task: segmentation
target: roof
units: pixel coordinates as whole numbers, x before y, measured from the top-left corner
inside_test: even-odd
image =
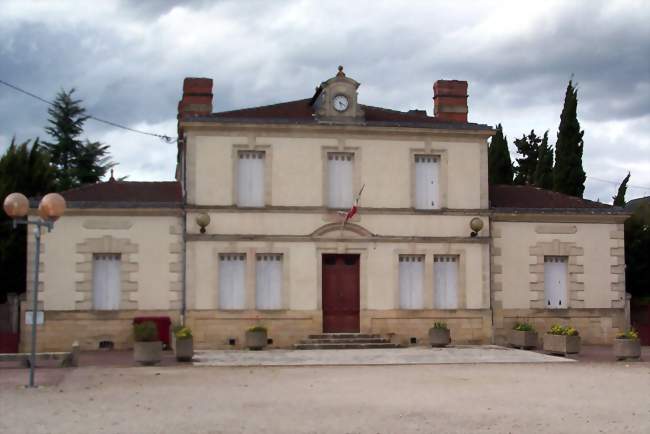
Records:
[[[605,204],[561,193],[527,185],[494,185],[490,187],[490,207],[499,210],[521,210],[540,211],[544,210],[553,211],[620,212],[620,208]]]
[[[641,206],[650,204],[650,196],[644,196],[646,197],[642,197],[628,201],[625,206],[625,209],[633,212],[634,211],[639,207]]]
[[[282,103],[215,113],[207,116],[197,115],[184,116],[184,121],[211,122],[209,121],[256,123],[293,124],[320,124],[315,115],[314,107],[310,103],[311,99],[302,99]],[[464,130],[487,131],[492,131],[492,127],[484,124],[456,122],[443,121],[438,118],[426,115],[426,110],[413,110],[406,112],[359,104],[365,115],[364,125],[370,126],[402,127]]]
[[[61,192],[69,206],[73,208],[104,207],[127,208],[135,207],[144,208],[171,208],[180,206],[182,202],[182,195],[180,183],[175,181],[153,182],[119,181],[111,180],[106,182],[87,185]]]

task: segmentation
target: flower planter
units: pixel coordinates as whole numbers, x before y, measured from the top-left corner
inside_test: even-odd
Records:
[[[613,348],[614,354],[617,360],[634,359],[639,359],[641,355],[641,341],[638,339],[622,339],[618,338],[614,340],[614,344]]]
[[[448,329],[436,328],[429,328],[429,340],[432,347],[444,347],[449,344],[451,340],[450,337],[450,332]]]
[[[160,362],[162,357],[162,341],[153,341],[143,342],[135,341],[134,344],[134,361],[138,362],[143,365],[154,365]]]
[[[175,337],[174,340],[174,351],[177,361],[187,362],[192,360],[193,356],[193,337],[179,339]]]
[[[509,338],[509,343],[511,346],[523,349],[529,349],[537,347],[538,341],[538,336],[537,332],[533,331],[526,331],[516,330],[512,329]]]
[[[554,354],[559,354],[563,355],[580,353],[581,341],[580,336],[555,335],[546,333],[543,342],[543,347],[544,351]]]
[[[245,340],[247,348],[251,350],[262,350],[267,344],[267,331],[246,331]]]

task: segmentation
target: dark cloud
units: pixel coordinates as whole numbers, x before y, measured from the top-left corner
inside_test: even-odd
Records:
[[[174,133],[175,110],[184,76],[206,76],[215,79],[215,111],[309,97],[315,85],[335,74],[337,64],[344,64],[348,74],[362,83],[360,98],[366,103],[399,109],[432,108],[432,84],[438,78],[458,78],[470,81],[470,120],[503,125],[511,140],[533,128],[540,133],[548,129],[554,143],[566,85],[572,73],[579,86],[579,117],[586,131],[585,165],[593,177],[615,177],[632,165],[639,173],[636,184],[650,185],[650,168],[647,120],[650,116],[650,8],[642,2],[538,2],[424,3],[399,6],[393,2],[308,2],[144,1],[95,2],[95,8],[83,8],[77,3],[8,1],[0,11],[0,77],[50,99],[59,89],[74,87],[90,113],[125,124]],[[156,140],[89,123],[86,133],[109,143],[124,172],[134,179],[171,178],[175,159],[173,150]],[[47,118],[46,105],[0,87],[0,149],[15,135],[22,139],[41,135]],[[608,198],[611,185],[588,181],[588,196]]]

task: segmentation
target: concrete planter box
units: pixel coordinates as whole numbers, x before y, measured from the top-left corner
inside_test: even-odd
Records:
[[[639,359],[641,355],[641,341],[638,339],[618,339],[618,338],[614,340],[614,344],[613,348],[614,354],[617,360],[632,359]]]
[[[537,332],[533,331],[522,331],[512,329],[509,338],[509,343],[511,346],[523,349],[531,349],[537,347],[538,341],[538,336]]]
[[[251,350],[262,350],[267,344],[267,331],[247,331],[245,337],[246,347]]]
[[[450,332],[448,329],[434,328],[429,328],[429,340],[432,347],[443,347],[449,344],[451,340],[450,337]]]
[[[193,354],[193,337],[180,339],[174,337],[174,351],[177,361],[188,362],[192,360]]]
[[[543,349],[549,353],[565,355],[570,354],[575,354],[580,352],[581,342],[580,336],[553,335],[547,333],[544,338],[543,343]]]
[[[136,341],[134,344],[134,361],[141,363],[143,365],[154,365],[160,362],[162,357],[162,341],[140,342]]]

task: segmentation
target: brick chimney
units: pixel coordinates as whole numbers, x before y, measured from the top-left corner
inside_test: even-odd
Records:
[[[466,123],[468,118],[467,91],[468,85],[467,81],[451,80],[439,80],[434,83],[433,89],[434,91],[434,116],[441,120],[451,122],[462,122]]]
[[[213,80],[208,78],[185,78],[183,84],[183,95],[181,100],[178,105],[178,120],[187,115],[208,115],[212,113],[212,100],[213,96],[212,92]]]

